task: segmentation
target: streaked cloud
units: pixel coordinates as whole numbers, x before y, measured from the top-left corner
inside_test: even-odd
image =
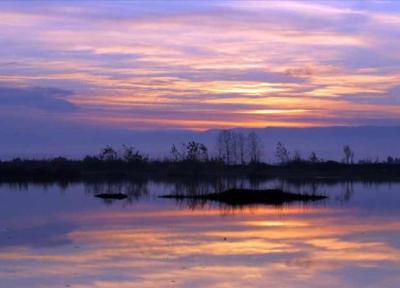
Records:
[[[400,106],[395,92],[400,80],[398,42],[400,20],[400,5],[394,1],[378,5],[373,2],[311,1],[203,1],[136,2],[129,4],[122,2],[102,2],[95,5],[89,2],[62,2],[52,3],[39,1],[28,5],[1,3],[0,26],[2,45],[0,49],[0,84],[9,87],[56,87],[61,90],[73,91],[73,96],[52,98],[80,109],[69,120],[124,127],[136,123],[143,128],[163,127],[201,129],[218,127],[309,126],[373,124],[374,119],[397,119]]]
[[[69,91],[55,88],[23,87],[0,87],[0,106],[4,106],[12,108],[13,106],[20,107],[35,108],[47,111],[65,112],[72,111],[76,110],[76,106],[64,98],[73,94]]]

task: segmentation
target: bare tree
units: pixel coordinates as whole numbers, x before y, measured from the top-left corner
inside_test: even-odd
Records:
[[[171,153],[174,161],[177,161],[182,160],[182,155],[178,150],[178,149],[175,145],[174,143],[171,148]]]
[[[117,151],[112,147],[110,146],[106,146],[106,147],[102,149],[99,155],[99,159],[103,160],[104,161],[113,161],[119,159]]]
[[[245,149],[246,141],[245,137],[242,132],[238,132],[237,137],[237,143],[239,156],[240,164],[243,165],[244,165],[246,161],[245,158]]]
[[[225,151],[224,147],[224,143],[222,135],[222,132],[219,132],[216,138],[216,144],[215,146],[217,151],[217,155],[220,160],[223,161],[225,160],[225,155],[224,151]]]
[[[223,160],[226,164],[231,164],[232,162],[232,156],[233,152],[232,145],[233,136],[232,135],[232,131],[228,130],[221,130],[217,137],[217,146],[218,154],[219,158]]]
[[[251,132],[246,136],[241,132],[236,132],[229,130],[222,130],[217,137],[217,150],[219,158],[228,164],[242,164],[242,165],[246,163],[246,153],[250,162],[260,162],[262,155],[262,144],[258,136],[255,132]]]
[[[232,162],[233,164],[237,164],[239,161],[239,154],[238,139],[238,135],[236,132],[232,131],[231,132],[231,140]]]
[[[122,156],[123,160],[127,162],[134,162],[146,160],[146,157],[141,154],[139,150],[135,149],[133,146],[129,146],[123,145]]]
[[[353,164],[354,158],[354,152],[349,145],[345,145],[343,148],[344,158],[344,162],[347,164]]]
[[[311,152],[310,156],[309,157],[309,161],[313,163],[315,163],[319,162],[319,158],[317,156],[315,152]]]
[[[303,160],[301,154],[302,153],[298,150],[295,150],[293,154],[293,161],[296,162],[302,162]]]
[[[186,149],[186,160],[197,161],[204,161],[208,160],[208,150],[206,146],[204,144],[193,141],[192,141],[187,144],[184,144],[184,145]]]
[[[193,141],[192,141],[188,143],[182,143],[180,147],[180,151],[175,145],[172,145],[171,149],[171,153],[175,161],[189,160],[192,161],[207,161],[208,159],[208,149],[204,144]]]
[[[257,134],[253,131],[248,134],[247,141],[250,162],[254,162],[255,163],[260,162],[262,154],[262,145],[260,140]]]
[[[290,159],[290,155],[289,152],[284,145],[280,142],[278,142],[276,149],[276,156],[281,164],[283,164],[288,163]]]

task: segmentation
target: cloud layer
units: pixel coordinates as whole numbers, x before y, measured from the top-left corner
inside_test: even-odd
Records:
[[[354,1],[241,1],[95,2],[39,2],[31,3],[5,2],[0,4],[1,10],[0,85],[5,88],[0,89],[0,105],[26,106],[59,113],[62,120],[137,129],[172,128],[203,129],[225,127],[314,126],[376,124],[392,124],[400,118],[398,94],[400,75],[399,36],[400,32],[400,4],[395,1],[380,2]],[[53,89],[31,87],[58,87]]]
[[[35,108],[40,110],[62,112],[68,112],[76,110],[76,106],[64,99],[66,97],[72,94],[70,91],[54,88],[32,87],[25,88],[7,87],[0,87],[0,106],[19,107]]]

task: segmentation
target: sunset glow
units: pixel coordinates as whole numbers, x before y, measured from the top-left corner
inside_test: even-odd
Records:
[[[155,288],[231,288],[254,287],[310,288],[400,288],[400,0],[33,0],[0,0],[0,288]]]
[[[282,126],[295,127],[346,125],[372,125],[378,122],[393,126],[400,117],[400,45],[398,39],[400,28],[400,4],[395,1],[176,1],[99,1],[15,2],[2,1],[0,5],[1,56],[0,65],[0,87],[15,89],[16,98],[23,91],[42,90],[34,102],[0,100],[0,111],[3,117],[29,114],[33,122],[44,115],[58,121],[76,122],[136,130],[181,128],[199,130],[214,128]]]

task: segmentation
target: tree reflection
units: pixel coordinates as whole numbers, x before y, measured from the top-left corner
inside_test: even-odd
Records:
[[[122,182],[116,181],[118,182],[103,182],[85,183],[85,192],[92,195],[103,194],[124,194],[128,196],[124,201],[128,203],[132,203],[140,200],[144,196],[148,195],[148,181],[140,181]],[[110,204],[114,201],[111,199],[103,199],[104,203]]]

